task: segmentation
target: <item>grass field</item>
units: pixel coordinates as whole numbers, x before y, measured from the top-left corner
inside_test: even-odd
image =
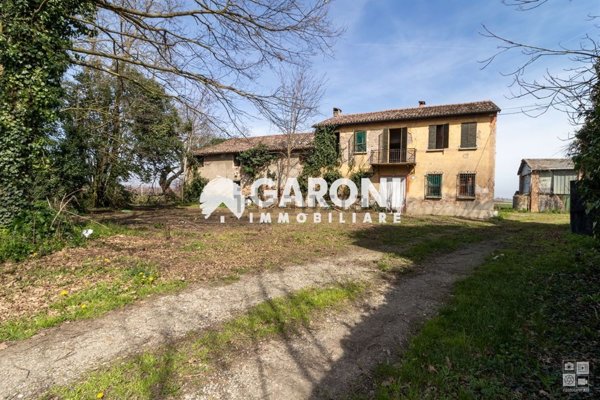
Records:
[[[569,234],[566,215],[505,213],[504,226],[512,231],[505,246],[492,257],[471,276],[457,285],[453,299],[436,318],[429,321],[411,342],[406,352],[397,362],[381,365],[376,372],[375,397],[379,399],[501,399],[560,398],[567,395],[562,392],[562,359],[588,361],[595,366],[600,362],[600,256],[593,239]]]
[[[328,224],[251,225],[203,223],[192,208],[104,215],[115,229],[115,235],[105,235],[80,248],[68,248],[54,254],[17,263],[0,263],[0,341],[26,339],[43,329],[73,320],[92,318],[145,297],[178,290],[195,283],[210,281],[225,283],[239,279],[241,275],[368,249],[382,253],[376,267],[385,272],[403,272],[407,267],[482,240],[503,237],[503,246],[474,273],[456,286],[451,302],[435,317],[426,323],[397,360],[377,367],[369,393],[355,393],[355,398],[401,399],[562,398],[561,361],[567,359],[588,361],[598,366],[600,343],[600,254],[593,239],[569,234],[567,214],[536,214],[502,211],[499,217],[488,222],[440,217],[404,218],[400,225]],[[109,388],[111,398],[145,398],[175,395],[189,376],[197,376],[212,368],[212,361],[244,346],[245,342],[276,336],[307,324],[325,310],[340,308],[366,290],[359,282],[345,285],[301,290],[287,297],[263,303],[223,325],[170,347],[156,349],[92,374],[73,386],[53,388],[48,398],[73,399],[93,398]],[[169,377],[160,371],[169,364]]]
[[[374,372],[373,390],[368,394],[355,393],[352,398],[407,399],[501,399],[558,398],[562,396],[561,363],[563,359],[586,360],[595,365],[600,361],[598,340],[600,301],[600,256],[591,238],[575,236],[568,232],[568,216],[561,214],[505,213],[492,225],[436,219],[413,221],[411,227],[422,233],[418,238],[394,251],[385,252],[376,267],[384,271],[402,269],[407,261],[420,262],[432,256],[447,253],[486,237],[497,237],[501,231],[506,235],[504,245],[469,277],[456,286],[453,299],[438,315],[425,324],[396,362],[380,365]],[[354,282],[345,285],[302,290],[286,297],[263,303],[221,326],[173,345],[147,352],[94,373],[74,385],[53,388],[46,398],[59,399],[82,399],[101,394],[111,398],[147,398],[177,395],[190,377],[194,377],[194,385],[201,384],[196,377],[207,375],[214,366],[214,361],[244,348],[249,343],[291,333],[299,326],[309,324],[325,310],[338,309],[362,294],[366,287]],[[397,243],[398,227],[377,227],[379,245],[390,249]],[[344,233],[364,246],[373,247],[361,242],[372,238],[373,232],[357,230]],[[451,227],[452,233],[429,226],[435,222]]]
[[[108,311],[151,295],[179,290],[191,284],[203,282],[230,282],[239,279],[242,274],[309,262],[323,258],[350,254],[353,250],[368,249],[384,252],[380,268],[384,270],[396,268],[407,260],[420,261],[429,251],[449,251],[467,243],[491,237],[502,228],[497,222],[473,221],[443,217],[404,218],[400,225],[340,224],[239,224],[233,219],[224,224],[206,222],[200,215],[198,209],[182,208],[117,213],[102,215],[102,221],[114,227],[115,235],[105,235],[78,248],[68,248],[44,257],[33,257],[24,262],[0,264],[0,342],[27,338],[43,329],[68,321],[96,317]]]

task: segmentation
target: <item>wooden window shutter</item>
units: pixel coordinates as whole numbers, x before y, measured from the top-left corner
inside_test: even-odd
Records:
[[[448,148],[449,146],[449,124],[444,124],[442,128],[443,132],[443,148]]]
[[[477,123],[463,123],[461,126],[461,148],[472,148],[476,147],[477,135]]]
[[[461,125],[461,148],[464,148],[469,147],[468,144],[468,129],[469,124],[464,123],[462,124]]]
[[[385,128],[387,129],[384,129],[381,135],[381,150],[387,151],[389,148],[389,129]]]
[[[477,123],[472,123],[471,126],[469,134],[469,141],[470,147],[476,147],[477,145]]]
[[[389,144],[389,129],[386,128],[382,130],[384,131],[379,135],[379,162],[383,163],[387,163],[388,162]]]
[[[436,125],[430,125],[429,128],[429,132],[428,149],[436,149]]]

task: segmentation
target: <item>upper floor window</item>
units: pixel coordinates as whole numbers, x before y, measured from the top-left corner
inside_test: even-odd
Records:
[[[427,174],[425,178],[425,197],[427,198],[438,199],[442,197],[442,173],[434,173],[432,174]]]
[[[204,156],[196,156],[195,159],[196,159],[196,163],[198,167],[204,167],[204,160],[205,160]]]
[[[457,194],[459,198],[468,199],[475,199],[475,189],[476,173],[461,173],[458,175],[457,190]]]
[[[477,122],[470,122],[468,123],[461,123],[461,143],[460,148],[477,148]]]
[[[429,125],[429,134],[428,149],[432,150],[448,148],[449,146],[449,124],[443,124],[439,125]]]
[[[367,136],[366,131],[356,131],[354,135],[354,153],[366,153],[367,149],[367,140],[366,142]]]
[[[241,162],[241,161],[238,154],[235,154],[233,160],[234,166],[240,166]]]

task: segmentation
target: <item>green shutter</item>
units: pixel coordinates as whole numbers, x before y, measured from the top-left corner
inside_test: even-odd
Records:
[[[431,198],[441,198],[442,174],[426,174],[426,189],[425,193],[426,197]]]
[[[366,152],[366,132],[364,131],[356,131],[355,134],[355,152],[360,153],[358,152],[362,153]]]
[[[428,149],[436,149],[436,125],[430,125],[429,128],[429,134]]]

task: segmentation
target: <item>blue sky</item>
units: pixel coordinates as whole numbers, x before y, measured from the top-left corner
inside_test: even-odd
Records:
[[[516,172],[521,159],[527,157],[563,157],[569,137],[575,129],[569,122],[567,116],[557,111],[551,111],[535,119],[515,112],[522,106],[536,104],[534,99],[509,99],[511,78],[502,76],[500,72],[509,72],[523,60],[518,53],[506,54],[484,70],[480,61],[495,53],[497,42],[480,35],[482,23],[500,35],[526,42],[555,47],[558,43],[575,46],[585,33],[598,34],[588,19],[589,14],[600,14],[600,3],[596,0],[553,0],[532,11],[520,12],[503,4],[501,0],[430,0],[426,1],[376,0],[335,0],[331,5],[332,22],[346,31],[338,40],[331,56],[320,56],[314,59],[314,73],[325,76],[326,86],[319,119],[329,116],[333,106],[342,108],[344,113],[363,112],[416,106],[421,98],[430,105],[491,99],[504,110],[499,117],[497,134],[496,197],[511,197],[518,186]],[[530,77],[541,77],[546,68],[559,72],[569,64],[567,60],[549,60],[530,69]],[[265,120],[255,120],[250,123],[251,134],[278,133]]]

